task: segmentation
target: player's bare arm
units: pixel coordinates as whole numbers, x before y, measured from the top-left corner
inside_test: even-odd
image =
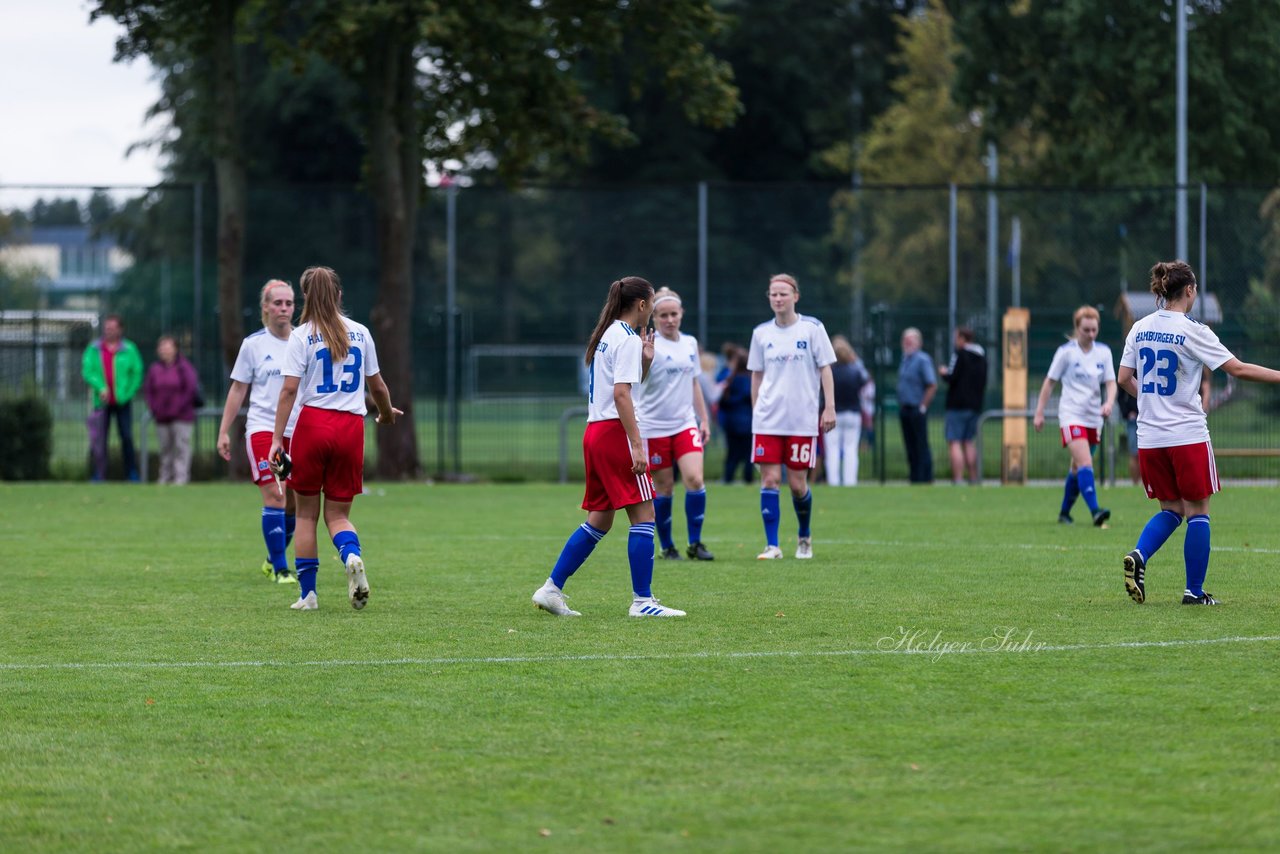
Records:
[[[395,423],[398,416],[403,415],[403,412],[392,405],[389,390],[380,373],[370,376],[366,380],[370,394],[379,413],[376,418],[376,423],[389,425]]]
[[[1220,367],[1232,376],[1243,380],[1275,384],[1280,384],[1280,372],[1254,363],[1245,363],[1236,358],[1232,358]]]
[[[637,422],[629,383],[615,383],[613,395],[619,418],[629,441],[632,460],[632,471],[637,474],[644,473],[647,469],[647,461],[642,440]]]
[[[823,432],[830,432],[836,426],[836,415],[834,407],[834,385],[832,367],[826,364],[819,370],[821,388],[824,396],[825,405],[820,417],[820,427]]]
[[[700,437],[704,446],[709,442],[711,431],[709,412],[698,378],[692,378],[693,389],[693,405],[699,425]]]
[[[760,388],[763,380],[763,372],[757,371],[753,371],[751,381],[751,400],[753,411],[756,406]]]
[[[272,442],[269,459],[274,459],[277,451],[283,450],[283,434],[297,397],[301,377],[284,376],[276,412],[276,420],[273,432]]]
[[[1042,430],[1045,420],[1045,410],[1055,382],[1052,378],[1046,377],[1042,385],[1038,399],[1036,409],[1033,420],[1034,429],[1038,432]],[[1134,393],[1136,397],[1136,386]]]
[[[655,356],[655,338],[656,330],[652,328],[648,328],[642,334],[642,382],[647,379],[653,361]]]
[[[248,384],[233,380],[227,396],[220,424],[216,447],[219,454],[224,460],[230,460],[230,442],[229,431],[234,419],[242,405],[249,388]]]

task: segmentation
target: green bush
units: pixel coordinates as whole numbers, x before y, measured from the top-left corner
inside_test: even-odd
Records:
[[[53,417],[48,403],[32,390],[20,395],[0,399],[0,480],[40,480],[49,478],[53,436]]]

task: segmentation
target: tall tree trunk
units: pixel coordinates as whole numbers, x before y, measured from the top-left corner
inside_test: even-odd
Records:
[[[419,124],[417,113],[412,28],[388,27],[381,35],[382,49],[368,54],[377,58],[369,69],[368,89],[371,99],[369,158],[371,185],[374,198],[380,289],[370,318],[383,375],[393,401],[405,413],[393,426],[378,428],[378,475],[390,478],[418,477],[421,472],[414,424],[412,350],[413,284],[413,249],[418,198],[422,181]]]

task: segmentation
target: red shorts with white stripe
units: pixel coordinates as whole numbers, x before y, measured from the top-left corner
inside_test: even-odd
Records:
[[[349,502],[363,490],[364,418],[355,413],[304,406],[296,423],[290,454],[294,466],[287,483],[299,494],[311,497],[323,491],[327,501]]]
[[[632,471],[632,460],[629,440],[619,419],[589,422],[583,438],[583,448],[586,480],[585,493],[582,508],[589,511],[616,510],[653,499],[653,485],[648,472],[637,474]]]
[[[1220,491],[1220,485],[1213,452],[1209,442],[1159,448],[1139,448],[1139,459],[1141,474],[1148,497],[1164,501],[1186,500],[1191,501],[1200,501]]]
[[[273,482],[273,476],[270,470],[268,458],[273,434],[269,431],[257,431],[246,437],[246,449],[251,465],[251,475],[254,483],[259,485]],[[283,440],[283,446],[286,453],[291,455],[291,438],[286,436]]]
[[[815,468],[817,455],[817,436],[788,436],[755,434],[753,438],[753,455],[752,462],[756,464],[784,464],[788,469],[799,470]]]
[[[1060,427],[1062,443],[1062,447],[1067,447],[1071,441],[1086,439],[1091,447],[1100,444],[1098,429],[1079,425],[1070,425]]]
[[[690,428],[670,436],[645,439],[646,454],[650,470],[671,468],[677,460],[690,453],[703,453],[703,448],[700,431],[696,428]]]

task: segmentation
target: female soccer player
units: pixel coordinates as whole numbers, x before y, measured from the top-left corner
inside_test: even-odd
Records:
[[[779,559],[783,557],[778,541],[781,471],[785,464],[798,524],[796,559],[813,558],[810,525],[812,499],[807,476],[815,461],[817,431],[829,432],[836,424],[832,364],[837,360],[826,330],[818,319],[798,314],[795,309],[800,296],[797,280],[787,273],[771,276],[767,293],[775,318],[754,328],[749,349],[748,368],[752,373],[753,429],[753,457],[761,472],[761,510],[767,545],[757,559]],[[819,387],[826,403],[819,416]]]
[[[245,428],[245,442],[253,480],[260,490],[262,501],[261,525],[268,556],[262,567],[263,574],[279,583],[292,583],[293,577],[288,568],[286,551],[296,525],[294,492],[277,484],[270,469],[269,456],[287,344],[293,327],[294,293],[289,283],[274,278],[264,285],[259,296],[263,328],[244,338],[230,375],[232,381],[225,403],[217,440],[217,450],[224,460],[230,460],[231,452],[229,430],[248,392],[249,407]],[[285,432],[286,451],[296,418],[296,413],[290,413]]]
[[[350,604],[359,611],[367,604],[369,590],[357,532],[348,517],[352,501],[363,489],[365,386],[379,411],[377,424],[393,424],[401,411],[392,406],[387,386],[380,374],[375,344],[367,328],[342,314],[341,285],[337,273],[326,267],[309,267],[299,279],[304,305],[300,325],[291,333],[282,370],[283,378],[270,450],[270,460],[280,461],[286,426],[296,401],[300,406],[289,453],[293,462],[287,481],[298,497],[295,560],[301,598],[290,606],[296,610],[317,610],[317,524],[321,509],[320,493],[324,493],[323,513],[326,527],[346,569]]]
[[[683,559],[672,538],[672,510],[674,486],[674,466],[678,467],[685,489],[685,508],[688,530],[688,557],[697,560],[713,560],[715,556],[701,543],[701,531],[705,514],[706,494],[704,483],[703,449],[710,436],[709,415],[698,377],[701,371],[698,341],[680,331],[683,312],[680,296],[665,286],[655,293],[653,315],[658,334],[654,340],[653,363],[643,384],[636,406],[636,415],[655,489],[654,504],[657,531],[664,559],[678,560]]]
[[[1134,549],[1123,558],[1125,591],[1138,604],[1144,603],[1146,565],[1186,517],[1188,525],[1184,540],[1185,583],[1183,605],[1217,605],[1219,600],[1203,589],[1210,553],[1209,499],[1220,489],[1201,393],[1202,369],[1222,369],[1239,379],[1280,384],[1280,372],[1238,360],[1223,346],[1214,332],[1189,316],[1199,291],[1193,271],[1184,261],[1159,262],[1151,269],[1151,290],[1164,307],[1136,322],[1127,335],[1117,382],[1138,399],[1138,439],[1140,472],[1149,498],[1158,499],[1161,509],[1145,526]]]
[[[568,606],[562,590],[568,578],[579,568],[610,529],[617,509],[625,509],[631,524],[627,545],[634,597],[628,613],[633,617],[683,617],[685,612],[662,605],[650,592],[654,561],[653,484],[648,473],[644,445],[635,416],[631,386],[644,380],[654,356],[653,332],[641,333],[653,311],[654,290],[644,278],[626,277],[613,283],[587,348],[589,415],[583,442],[586,483],[583,507],[587,512],[586,521],[570,535],[547,581],[531,596],[535,606],[558,616],[581,616]]]
[[[1099,433],[1115,402],[1117,390],[1113,358],[1108,345],[1097,341],[1100,317],[1097,309],[1083,305],[1074,314],[1074,337],[1058,348],[1040,392],[1033,421],[1036,432],[1042,431],[1045,420],[1045,409],[1056,381],[1063,383],[1058,413],[1062,444],[1069,450],[1071,461],[1058,521],[1063,524],[1073,523],[1070,511],[1078,495],[1083,497],[1092,515],[1094,525],[1101,527],[1111,516],[1110,510],[1098,506],[1092,463],[1092,452],[1099,442]],[[1106,391],[1104,400],[1100,390],[1104,383]]]

